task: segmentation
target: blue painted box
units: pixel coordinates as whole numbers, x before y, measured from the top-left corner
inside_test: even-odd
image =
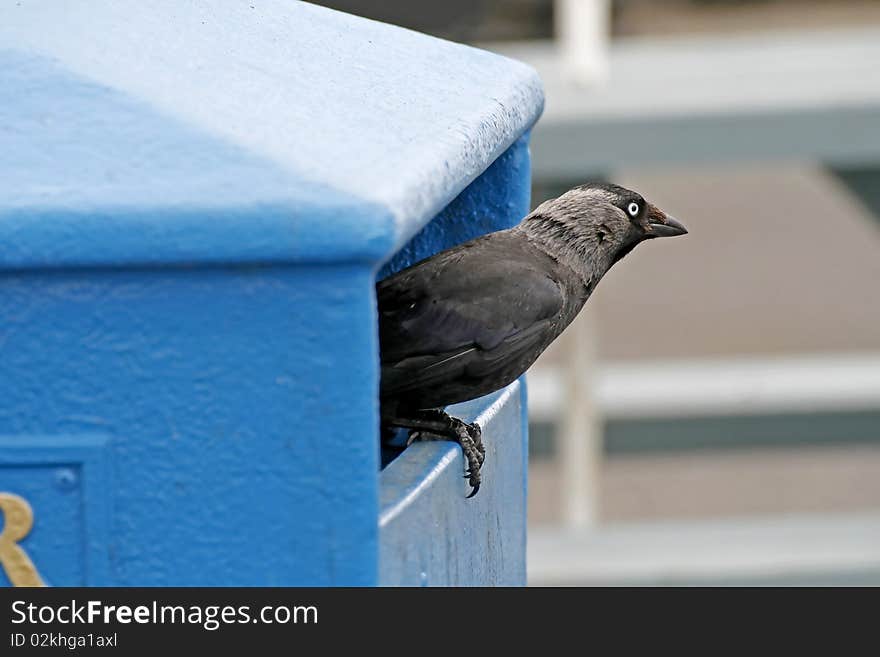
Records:
[[[378,349],[374,286],[376,277],[482,232],[512,225],[527,212],[529,176],[527,133],[542,109],[541,84],[528,67],[485,52],[303,3],[285,1],[191,5],[168,0],[155,2],[49,1],[0,5],[0,487],[2,583],[66,585],[254,585],[519,584],[525,582],[525,389],[518,385],[459,409],[465,415],[483,414],[489,458],[483,490],[468,502],[459,447],[444,443],[415,445],[380,472],[378,440]]]

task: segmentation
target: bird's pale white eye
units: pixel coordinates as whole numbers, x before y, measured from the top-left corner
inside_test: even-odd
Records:
[[[630,216],[635,217],[639,214],[640,209],[639,204],[635,202],[632,202],[628,205],[627,210]]]

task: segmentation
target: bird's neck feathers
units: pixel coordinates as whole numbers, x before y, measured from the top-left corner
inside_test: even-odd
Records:
[[[542,213],[539,208],[528,216],[514,229],[523,233],[531,243],[558,261],[566,265],[581,277],[586,287],[591,291],[601,278],[616,261],[615,255],[619,246],[612,243],[615,239],[613,232],[603,227],[579,229],[583,224],[573,219],[559,216],[555,213]]]

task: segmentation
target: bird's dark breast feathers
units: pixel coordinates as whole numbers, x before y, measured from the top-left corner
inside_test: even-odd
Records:
[[[432,408],[473,399],[503,387],[519,377],[575,316],[584,300],[570,289],[571,281],[559,275],[559,265],[545,253],[506,231],[485,236],[425,260],[384,280],[377,284],[381,358],[381,395],[383,407]]]

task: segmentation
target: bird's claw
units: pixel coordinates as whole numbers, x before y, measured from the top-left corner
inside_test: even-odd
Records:
[[[480,427],[476,422],[469,424],[455,418],[449,418],[450,422],[449,429],[436,433],[432,430],[415,430],[411,431],[406,442],[407,447],[416,442],[453,439],[461,448],[467,465],[464,478],[468,480],[472,488],[471,492],[467,497],[473,497],[479,490],[481,483],[481,468],[485,460],[486,453],[482,438],[482,432]]]
[[[485,448],[481,440],[481,428],[475,423],[469,425],[462,422],[455,427],[452,438],[460,445],[467,466],[464,476],[469,482],[472,488],[471,492],[467,497],[474,497],[481,486],[481,467],[485,459]],[[423,442],[449,439],[446,437],[429,431],[412,431],[406,443],[407,447],[416,441]]]
[[[482,442],[481,435],[481,427],[475,422],[469,424],[465,424],[465,427],[469,435],[473,441],[479,455],[479,460],[481,466],[485,459],[485,448]]]
[[[463,455],[467,463],[465,476],[472,488],[471,493],[466,497],[471,498],[478,492],[481,484],[481,467],[485,459],[485,450],[481,441],[481,431],[476,423],[469,425],[463,423],[456,433],[458,442],[462,449]]]

